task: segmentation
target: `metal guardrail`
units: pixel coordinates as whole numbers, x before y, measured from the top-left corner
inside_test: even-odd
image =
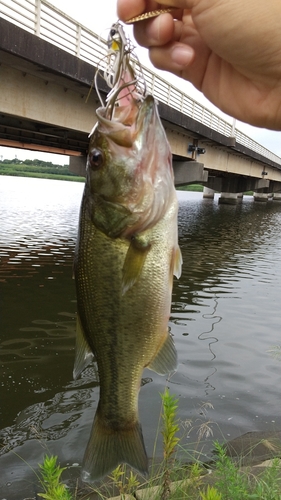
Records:
[[[101,60],[107,53],[107,46],[106,41],[61,11],[45,0],[0,0],[0,16],[22,28],[36,35],[82,59],[95,65],[99,64]],[[212,129],[228,137],[232,135],[232,125],[160,77],[148,69],[143,67],[143,71],[148,90],[155,98]],[[281,165],[281,158],[250,138],[236,128],[234,134],[238,143]]]

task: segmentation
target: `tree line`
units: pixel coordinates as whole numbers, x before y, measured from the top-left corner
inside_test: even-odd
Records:
[[[84,177],[80,177],[73,173],[69,171],[69,167],[67,164],[63,165],[52,164],[52,162],[35,159],[36,160],[20,160],[16,158],[8,161],[8,159],[0,160],[0,175],[16,176],[29,177],[34,177],[54,179],[68,180],[79,181],[84,181]]]
[[[64,168],[68,168],[68,164],[62,165],[53,164],[53,163],[49,161],[45,161],[37,159],[31,160],[28,159],[24,160],[19,160],[16,156],[15,158],[11,160],[7,159],[1,159],[0,161],[2,164],[13,165],[23,165],[32,166],[49,167]]]

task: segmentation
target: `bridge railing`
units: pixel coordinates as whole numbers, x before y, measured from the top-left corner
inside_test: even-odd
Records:
[[[101,63],[107,52],[107,46],[106,41],[61,11],[45,0],[0,0],[0,15],[11,22],[84,60],[96,66]],[[157,99],[214,130],[226,136],[230,137],[233,133],[231,124],[205,107],[147,68],[143,68],[144,75],[148,89]],[[252,150],[281,165],[281,158],[240,131],[235,129],[234,134],[238,143]]]

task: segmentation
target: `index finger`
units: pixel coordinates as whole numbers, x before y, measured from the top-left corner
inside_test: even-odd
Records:
[[[141,21],[155,17],[157,17],[161,14],[165,13],[169,13],[174,9],[172,8],[165,8],[167,9],[160,8],[162,9],[157,9],[152,11],[146,12],[130,19],[124,22],[127,24],[133,24],[137,22]]]
[[[148,10],[152,10],[156,9],[158,5],[156,1],[136,0],[117,0],[117,14],[120,20],[125,21],[137,16]]]
[[[154,0],[117,0],[117,14],[120,20],[125,22],[142,14],[146,12],[150,12],[155,10],[159,10],[162,8],[170,8],[180,9],[189,7],[191,6],[186,4],[193,4],[195,0],[161,0],[161,3]]]

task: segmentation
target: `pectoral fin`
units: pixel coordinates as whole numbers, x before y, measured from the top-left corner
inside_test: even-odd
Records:
[[[77,316],[76,333],[76,341],[75,360],[74,362],[73,377],[75,381],[78,378],[82,372],[92,361],[94,357],[86,339],[81,323],[79,315]]]
[[[122,287],[122,294],[124,295],[138,280],[140,275],[146,258],[149,251],[151,247],[150,243],[143,238],[139,236],[132,238],[129,248],[127,252],[125,260],[122,271],[123,272]]]
[[[173,339],[169,332],[166,338],[166,339],[162,346],[152,361],[149,363],[148,368],[152,370],[161,375],[165,375],[176,370],[177,366],[177,354]]]

